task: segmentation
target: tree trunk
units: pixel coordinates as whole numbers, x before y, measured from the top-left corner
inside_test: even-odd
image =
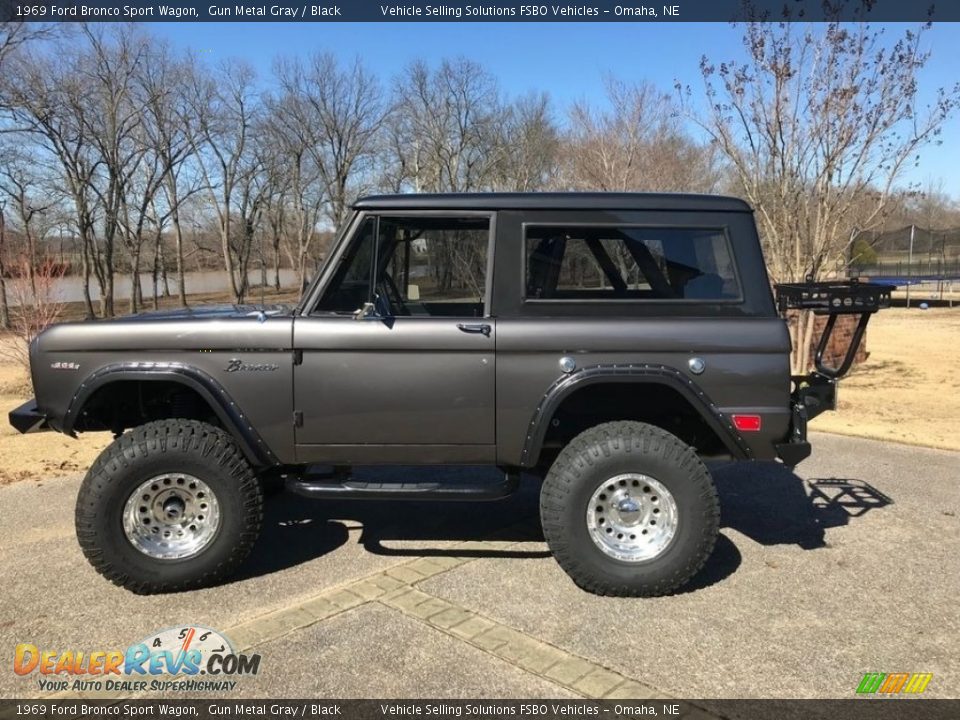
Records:
[[[91,320],[95,318],[95,313],[92,302],[90,292],[90,274],[91,276],[89,253],[89,240],[85,231],[81,231],[82,235],[82,269],[83,277],[82,290],[84,302],[86,319]]]
[[[161,233],[158,243],[159,253],[159,265],[160,275],[163,286],[163,297],[171,297],[170,288],[165,256],[165,251]]]
[[[801,310],[794,316],[794,320],[790,325],[790,330],[793,349],[791,355],[791,372],[795,375],[806,375],[812,367],[810,361],[814,338],[815,322],[815,317],[812,311],[806,310]]]
[[[138,308],[142,308],[144,303],[143,298],[143,285],[139,269],[139,251],[138,254],[138,262],[137,260],[138,268],[134,276],[134,284],[133,289],[136,295]]]
[[[159,280],[159,266],[161,262],[162,236],[162,231],[158,228],[155,241],[152,274],[152,297],[153,309],[156,310],[159,308],[159,290],[158,286]]]
[[[5,330],[10,329],[11,326],[5,278],[5,266],[3,258],[3,254],[5,249],[5,217],[3,211],[0,209],[0,328]]]
[[[109,318],[114,316],[114,300],[115,278],[113,255],[113,241],[111,237],[105,240],[103,260],[103,281],[101,299],[101,313],[104,318]]]
[[[0,329],[9,330],[11,325],[7,294],[5,279],[3,276],[5,269],[2,260],[0,260]]]
[[[174,231],[176,250],[175,248],[176,269],[178,280],[178,288],[179,300],[181,307],[187,307],[187,303],[183,246],[183,234],[179,214],[179,202],[175,177],[171,173],[168,177],[169,200],[171,207],[171,221]]]
[[[230,235],[228,225],[229,219],[226,220],[227,225],[221,225],[221,238],[225,269],[228,275],[230,282],[232,291],[235,297],[239,297],[239,290],[236,278],[234,274],[234,265],[232,251],[230,244]]]
[[[140,267],[140,249],[138,245],[131,258],[131,274],[130,307],[130,313],[138,313],[142,302],[142,290],[139,273]]]
[[[105,276],[105,283],[101,297],[101,315],[105,318],[110,318],[114,316],[114,277],[112,269],[107,269]]]
[[[274,284],[275,290],[279,292],[281,288],[280,275],[281,254],[280,253],[280,238],[279,234],[275,238],[273,243],[274,265]]]
[[[302,247],[298,257],[298,266],[299,270],[298,274],[299,282],[299,286],[301,290],[305,287],[306,283],[305,251]]]
[[[25,234],[27,242],[28,251],[28,274],[31,291],[31,297],[35,299],[37,297],[36,274],[36,254],[35,241],[29,227],[29,223],[24,223]]]
[[[181,307],[187,307],[187,302],[183,246],[183,237],[182,230],[177,213],[175,212],[173,222],[175,231],[176,247],[176,264],[178,291],[179,299]]]

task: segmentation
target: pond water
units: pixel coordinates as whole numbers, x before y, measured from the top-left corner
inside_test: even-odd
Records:
[[[194,271],[185,273],[186,294],[223,292],[230,288],[229,279],[225,271]],[[57,281],[53,300],[64,302],[79,302],[83,301],[82,278],[78,276],[67,276]],[[29,297],[28,280],[19,278],[6,280],[8,302],[10,306],[18,306],[21,298]],[[131,276],[127,274],[117,274],[114,279],[115,286],[114,291],[115,301],[121,302],[129,299],[132,285]],[[149,302],[153,295],[153,278],[151,273],[141,273],[140,278],[144,300]],[[282,268],[280,272],[281,285],[285,287],[297,286],[298,275],[294,270]],[[250,285],[257,286],[261,281],[261,272],[259,268],[248,273]],[[91,298],[94,302],[99,301],[99,290],[95,279],[91,278],[90,288]],[[178,293],[176,273],[169,273],[168,283],[171,294]],[[267,272],[268,283],[272,283],[274,275],[270,268]],[[159,295],[163,294],[163,281],[158,277]],[[255,289],[249,299],[255,300],[257,296]]]

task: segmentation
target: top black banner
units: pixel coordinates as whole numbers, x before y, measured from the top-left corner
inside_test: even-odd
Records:
[[[852,21],[886,22],[899,21],[960,21],[960,2],[953,0],[914,3],[906,0],[679,0],[572,0],[547,4],[529,4],[530,0],[280,0],[240,2],[197,0],[0,0],[0,21],[79,22],[208,22],[263,22],[572,22],[656,23],[661,22],[726,22],[752,20],[799,22]]]

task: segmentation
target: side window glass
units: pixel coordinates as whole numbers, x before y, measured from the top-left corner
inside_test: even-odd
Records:
[[[693,228],[574,226],[528,226],[526,232],[526,298],[531,299],[566,299],[735,300],[741,296],[727,239],[722,230]]]
[[[318,313],[352,314],[363,306],[372,296],[370,282],[372,274],[374,222],[373,218],[368,218],[355,236],[332,280],[313,312]]]
[[[385,217],[380,218],[380,230],[376,290],[381,302],[387,301],[393,316],[483,317],[485,305],[490,223],[486,217]]]

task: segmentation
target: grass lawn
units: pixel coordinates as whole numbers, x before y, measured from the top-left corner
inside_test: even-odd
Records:
[[[956,365],[960,355],[960,307],[925,310],[898,308],[883,310],[871,319],[867,334],[868,360],[840,382],[838,412],[826,412],[810,423],[811,429],[960,451],[960,371]]]

